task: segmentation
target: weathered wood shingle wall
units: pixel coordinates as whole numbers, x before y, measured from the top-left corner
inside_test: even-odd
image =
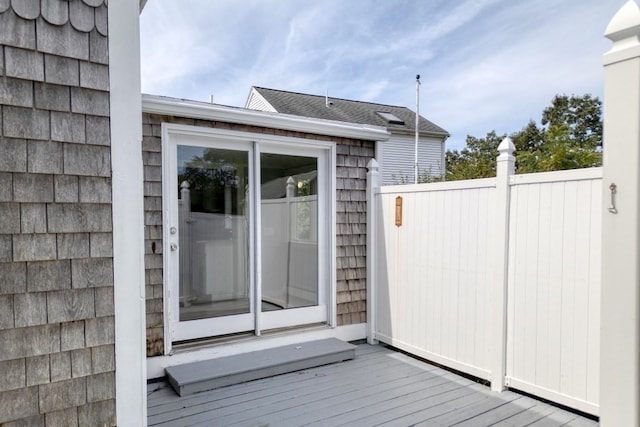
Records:
[[[0,424],[14,422],[18,425],[115,425],[114,302],[113,297],[110,142],[107,18],[107,6],[103,0],[0,0]]]
[[[336,188],[337,194],[336,212],[337,220],[337,320],[339,326],[366,322],[366,175],[367,171],[366,166],[369,160],[374,157],[374,143],[370,141],[365,141],[341,139],[336,148],[337,154]]]
[[[144,170],[144,207],[145,267],[146,328],[147,332],[146,342],[147,356],[163,355],[164,338],[163,315],[163,243],[162,236],[163,232],[162,221],[162,160],[161,117],[147,114],[143,114],[143,134],[142,151]],[[193,119],[186,123],[193,124]]]
[[[162,215],[161,126],[163,122],[209,127],[298,138],[330,140],[336,142],[337,184],[337,300],[338,326],[366,322],[366,164],[374,155],[374,142],[243,125],[158,115],[144,113],[143,118],[143,139],[142,148],[145,178],[144,186],[145,198],[145,257],[147,313],[147,356],[161,355],[163,351],[163,300]]]

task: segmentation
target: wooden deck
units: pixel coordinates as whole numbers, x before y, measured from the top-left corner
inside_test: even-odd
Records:
[[[411,426],[415,425],[432,426],[598,426],[597,422],[513,392],[495,393],[484,386],[380,345],[375,347],[363,344],[356,349],[356,359],[199,393],[180,398],[166,382],[148,385],[148,422],[150,426],[293,426],[307,425],[328,426]]]

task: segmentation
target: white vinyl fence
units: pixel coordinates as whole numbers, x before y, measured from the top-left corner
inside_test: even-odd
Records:
[[[492,382],[492,388],[498,390],[505,386],[521,390],[594,414],[598,414],[601,199],[602,173],[601,168],[525,175],[507,174],[489,179],[376,188],[375,165],[369,173],[372,198],[369,264],[373,281],[370,304],[373,314],[369,320],[370,336],[422,357]],[[401,225],[395,225],[400,215]]]
[[[508,287],[508,332],[506,385],[592,413],[597,413],[599,381],[600,321],[602,172],[599,168],[514,177],[511,192]]]
[[[488,332],[487,304],[490,304],[489,283],[492,279],[490,251],[495,190],[495,180],[491,180],[411,186],[382,187],[377,199],[380,211],[376,260],[378,282],[376,288],[376,335],[378,339],[431,360],[469,373],[484,379],[489,379],[487,330]],[[395,205],[397,197],[402,197],[402,226],[395,226]]]

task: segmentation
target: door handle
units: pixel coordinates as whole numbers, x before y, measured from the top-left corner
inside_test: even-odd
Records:
[[[611,183],[609,187],[610,191],[610,198],[611,196],[610,202],[610,206],[608,209],[609,212],[616,214],[618,213],[616,205],[616,200],[617,186],[615,183]]]

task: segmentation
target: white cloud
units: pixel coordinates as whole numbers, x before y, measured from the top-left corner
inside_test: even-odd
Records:
[[[539,7],[539,3],[522,5],[513,9],[505,8],[490,21],[496,32],[471,44],[472,52],[466,51],[448,64],[448,73],[438,73],[429,89],[436,102],[427,114],[453,134],[447,146],[459,149],[468,133],[481,137],[493,128],[500,133],[509,133],[519,130],[530,119],[539,120],[542,111],[557,93],[578,94],[591,93],[597,96],[602,94],[602,73],[601,56],[608,44],[601,34],[607,20],[602,18],[615,13],[615,5],[591,1],[581,7],[558,7],[557,2],[550,2],[552,7]]]
[[[369,0],[302,2],[291,0],[268,1],[194,0],[179,2],[172,0],[150,0],[142,14],[143,90],[150,93],[204,100],[213,92],[216,102],[242,106],[252,85],[319,94],[328,90],[331,96],[415,107],[415,74],[423,75],[421,113],[451,132],[450,147],[459,147],[467,133],[480,136],[493,129],[502,132],[512,132],[525,125],[529,118],[538,119],[542,110],[556,93],[590,93],[601,95],[602,66],[600,57],[608,45],[602,34],[607,22],[625,0],[540,0],[533,2],[506,0],[427,1],[403,0],[384,2]]]

